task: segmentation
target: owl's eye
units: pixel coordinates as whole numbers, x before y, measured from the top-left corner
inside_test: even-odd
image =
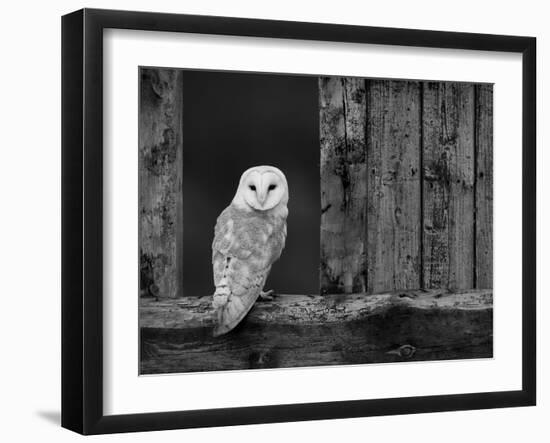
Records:
[[[256,189],[255,185],[251,185],[249,186],[250,190],[255,191],[256,191]]]
[[[271,191],[275,189],[276,187],[276,185],[275,184],[271,184],[270,186],[269,184],[268,191]]]

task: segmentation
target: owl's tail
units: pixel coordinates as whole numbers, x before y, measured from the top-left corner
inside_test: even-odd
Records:
[[[216,337],[228,333],[238,325],[251,309],[260,294],[261,290],[259,288],[248,294],[243,298],[236,296],[231,296],[227,297],[226,302],[218,306],[216,311],[217,321],[217,325],[213,332],[213,336]],[[214,293],[214,300],[218,297]],[[212,303],[217,303],[216,300]]]

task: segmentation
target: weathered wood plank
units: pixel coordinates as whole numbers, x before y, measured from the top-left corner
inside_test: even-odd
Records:
[[[169,301],[154,302],[142,299],[140,308],[141,350],[140,372],[144,374],[272,367],[286,367],[351,364],[484,357],[492,357],[492,290],[476,290],[454,293],[444,290],[416,290],[373,295],[357,294],[343,294],[320,296],[291,295],[280,296],[271,302],[257,303],[244,321],[232,333],[216,338],[212,337],[213,316],[210,297],[193,297]]]
[[[321,186],[321,293],[340,293],[363,292],[366,287],[365,275],[366,267],[365,244],[366,184],[366,172],[365,155],[366,151],[365,130],[366,120],[365,79],[329,77],[319,79],[320,127],[321,160],[320,164]]]
[[[423,86],[423,202],[424,227],[423,232],[423,273],[424,287],[429,288],[447,287],[453,289],[474,288],[474,106],[474,86],[470,84],[434,82],[426,82]]]
[[[420,247],[421,233],[421,170],[420,166],[421,150],[421,103],[420,82],[402,81],[367,81],[367,164],[368,178],[367,182],[368,196],[367,221],[367,261],[368,265],[367,280],[367,292],[372,293],[384,291],[420,287],[421,265]]]
[[[181,199],[182,173],[182,86],[181,71],[169,69],[141,68],[140,73],[139,135],[139,235],[140,257],[140,289],[142,295],[152,295],[160,297],[177,297],[182,295],[181,288],[182,223],[183,219]]]
[[[476,204],[476,257],[475,261],[476,271],[476,288],[493,288],[493,282],[493,151],[493,85],[484,84],[475,86],[476,106],[476,194],[475,198]]]
[[[332,294],[324,296],[314,295],[279,295],[272,301],[257,302],[249,314],[249,320],[257,323],[289,324],[323,324],[364,319],[371,315],[386,312],[395,307],[407,307],[417,309],[461,310],[478,309],[488,309],[492,307],[492,290],[473,290],[456,292],[440,289],[430,290],[407,290],[367,295],[363,293],[349,294]],[[147,328],[190,329],[200,327],[214,327],[215,315],[212,306],[212,295],[200,297],[187,297],[173,300],[155,301],[143,298],[140,302],[140,327]]]

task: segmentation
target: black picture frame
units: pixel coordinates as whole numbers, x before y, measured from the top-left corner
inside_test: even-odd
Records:
[[[525,37],[416,30],[174,14],[83,9],[64,16],[62,20],[62,426],[83,434],[95,434],[342,418],[536,405],[536,38]],[[102,298],[103,238],[102,140],[103,136],[103,30],[108,28],[325,41],[508,52],[522,54],[523,77],[522,120],[522,197],[522,241],[522,390],[510,391],[314,403],[118,415],[103,415],[103,302]]]

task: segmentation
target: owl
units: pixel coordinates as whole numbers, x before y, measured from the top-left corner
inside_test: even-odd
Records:
[[[216,311],[217,324],[212,335],[219,336],[232,330],[246,315],[259,297],[270,299],[269,295],[273,291],[263,292],[264,285],[274,262],[280,257],[286,241],[286,221],[288,214],[287,204],[289,197],[288,185],[284,174],[278,168],[271,166],[257,166],[246,170],[242,175],[235,195],[231,203],[220,215],[217,220],[212,248],[212,257],[214,284],[216,288],[213,297],[213,306]]]

